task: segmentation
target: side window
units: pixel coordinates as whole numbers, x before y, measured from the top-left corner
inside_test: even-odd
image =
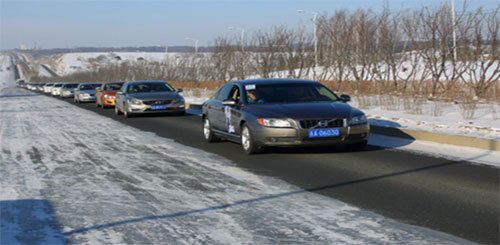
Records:
[[[223,101],[223,100],[228,98],[229,96],[230,91],[231,93],[232,86],[228,84],[226,84],[219,90],[215,99],[219,101]]]
[[[240,94],[239,89],[237,85],[236,85],[234,86],[233,86],[231,90],[230,95],[228,98],[232,99],[238,102],[240,101]]]
[[[126,84],[124,85],[123,85],[121,90],[122,90],[123,93],[126,93],[128,85]]]

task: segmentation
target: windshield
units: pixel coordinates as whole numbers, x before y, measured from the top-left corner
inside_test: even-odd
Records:
[[[107,84],[104,86],[104,90],[107,91],[112,90],[110,91],[115,90],[120,90],[120,89],[123,84],[124,83],[109,83],[111,84]]]
[[[65,88],[75,88],[79,85],[77,84],[66,84],[62,87]]]
[[[79,89],[82,90],[94,90],[98,87],[102,85],[100,84],[83,84],[85,85],[81,85]]]
[[[64,85],[62,84],[55,84],[54,87],[62,87]]]
[[[158,92],[173,92],[174,90],[169,84],[156,82],[157,83],[135,83],[128,86],[127,91],[129,93],[137,93]]]
[[[317,84],[295,83],[289,84],[281,84],[245,85],[248,104],[284,103],[311,102],[329,102],[338,101],[339,99],[336,95],[323,85]]]

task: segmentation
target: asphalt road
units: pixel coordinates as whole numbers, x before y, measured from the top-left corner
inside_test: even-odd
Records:
[[[427,227],[479,243],[499,244],[500,203],[499,184],[500,172],[497,168],[475,165],[465,161],[456,161],[414,154],[407,152],[370,146],[363,152],[346,152],[341,148],[272,149],[261,154],[249,156],[243,153],[239,144],[229,142],[205,143],[202,137],[201,118],[195,115],[177,116],[144,116],[126,119],[122,116],[115,116],[112,109],[96,108],[93,103],[76,105],[142,130],[153,132],[160,136],[174,139],[179,143],[221,155],[233,161],[240,167],[260,175],[266,175],[281,179],[304,189],[337,199],[397,220],[409,224]]]

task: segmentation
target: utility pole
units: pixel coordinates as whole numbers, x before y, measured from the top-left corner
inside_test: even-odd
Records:
[[[315,67],[318,67],[318,46],[317,27],[317,20],[318,12],[315,12],[303,10],[297,10],[298,14],[299,13],[313,14],[313,26],[314,44],[315,62]]]
[[[458,61],[457,60],[457,54],[456,37],[456,28],[455,11],[454,0],[451,0],[451,5],[452,17],[453,39],[453,52],[454,62]]]

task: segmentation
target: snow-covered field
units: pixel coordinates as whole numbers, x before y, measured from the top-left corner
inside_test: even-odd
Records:
[[[261,244],[294,243],[349,244],[384,243],[424,244],[469,243],[458,238],[424,228],[404,224],[315,193],[307,192],[277,179],[256,175],[238,167],[231,161],[216,155],[181,145],[169,139],[136,129],[54,98],[42,96],[14,87],[13,74],[4,70],[0,74],[0,172],[1,244],[56,244],[60,243],[167,244],[219,243],[228,244]],[[2,67],[11,62],[4,56],[0,56]]]

